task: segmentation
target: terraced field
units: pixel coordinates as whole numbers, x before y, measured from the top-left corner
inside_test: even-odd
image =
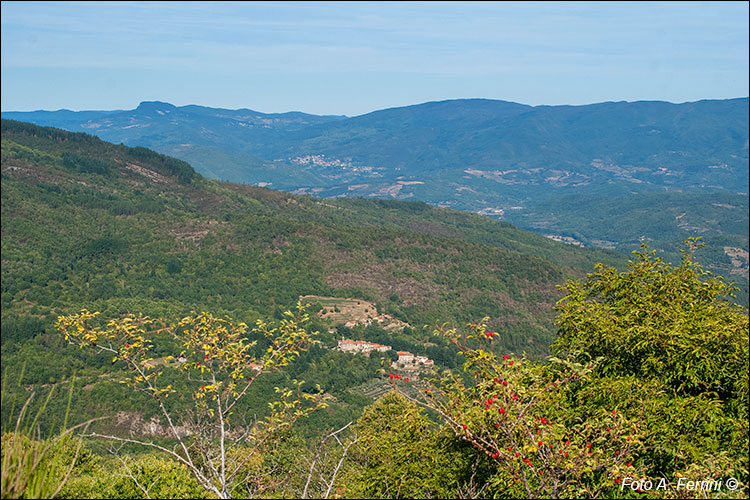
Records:
[[[409,325],[387,314],[380,314],[376,304],[360,299],[351,299],[310,295],[300,297],[301,302],[312,305],[319,304],[324,308],[318,312],[320,317],[328,320],[335,325],[342,325],[352,322],[365,325],[376,324],[386,329],[398,329],[400,330]]]

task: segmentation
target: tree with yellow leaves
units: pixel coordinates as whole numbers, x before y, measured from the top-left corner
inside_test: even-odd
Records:
[[[187,467],[202,487],[221,498],[231,498],[233,490],[254,481],[263,447],[275,433],[289,427],[294,421],[327,404],[321,390],[317,395],[300,392],[301,381],[294,381],[297,390],[276,388],[278,400],[270,402],[271,414],[266,419],[249,423],[233,416],[233,410],[260,376],[288,365],[313,343],[316,332],[309,332],[303,325],[310,320],[303,305],[297,304],[297,314],[287,311],[276,327],[259,319],[253,331],[264,336],[269,346],[261,356],[254,355],[256,342],[248,339],[248,325],[204,313],[188,316],[170,325],[160,320],[132,315],[102,323],[95,312],[82,311],[78,314],[59,317],[56,326],[70,343],[113,355],[113,362],[121,361],[129,375],[120,382],[133,386],[134,390],[148,392],[153,398],[170,436],[177,443],[173,449],[143,439],[93,433],[86,435],[119,443],[134,443],[162,451]],[[177,362],[194,388],[192,409],[178,419],[164,402],[176,390],[160,382],[161,372],[151,356],[153,336],[167,334],[179,341],[182,350],[177,357],[169,356],[164,360]]]

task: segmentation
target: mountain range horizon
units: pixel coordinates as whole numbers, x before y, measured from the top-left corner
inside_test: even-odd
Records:
[[[616,100],[595,101],[583,104],[528,104],[505,99],[498,99],[483,97],[463,97],[440,99],[416,102],[411,104],[391,106],[375,109],[371,111],[359,114],[323,114],[311,113],[298,109],[283,111],[260,111],[256,109],[245,107],[211,106],[193,102],[189,104],[179,105],[160,99],[144,99],[139,101],[138,105],[130,110],[126,109],[96,109],[92,108],[80,109],[71,109],[67,108],[49,109],[44,108],[23,110],[15,109],[2,110],[1,113],[69,112],[74,113],[101,112],[109,112],[114,113],[135,110],[143,106],[147,107],[151,105],[165,105],[175,108],[186,108],[196,106],[209,109],[239,111],[250,111],[265,114],[275,115],[292,114],[301,114],[315,116],[326,116],[346,118],[353,118],[363,116],[382,111],[414,107],[428,104],[458,102],[463,101],[484,101],[516,104],[532,108],[555,107],[582,107],[605,104],[662,103],[676,105],[692,104],[709,101],[730,101],[750,98],[749,95],[726,98],[703,98],[695,100],[681,101],[676,101],[660,99]]]

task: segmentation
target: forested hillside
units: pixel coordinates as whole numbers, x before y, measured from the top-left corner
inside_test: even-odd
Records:
[[[615,249],[626,255],[639,248],[642,242],[647,241],[658,250],[661,257],[670,262],[679,262],[683,239],[700,235],[705,245],[698,253],[700,260],[711,271],[737,284],[741,289],[736,296],[739,304],[748,304],[748,242],[749,220],[748,195],[727,192],[669,192],[644,194],[637,196],[608,196],[600,194],[570,194],[555,199],[532,204],[525,209],[508,213],[505,219],[522,227],[532,228],[549,236],[563,236],[584,245]]]

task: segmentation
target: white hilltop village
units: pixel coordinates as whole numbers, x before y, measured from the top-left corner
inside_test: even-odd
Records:
[[[384,352],[391,350],[391,346],[359,340],[345,339],[338,340],[338,350],[351,353],[360,353],[368,355],[371,351]],[[392,363],[392,367],[396,369],[400,368],[406,370],[417,370],[424,367],[434,366],[434,361],[425,356],[415,355],[408,351],[397,351],[398,359]]]

